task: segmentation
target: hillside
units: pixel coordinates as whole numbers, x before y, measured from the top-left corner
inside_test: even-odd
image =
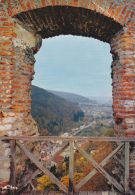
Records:
[[[37,122],[39,127],[39,130],[42,135],[44,135],[48,132],[51,135],[59,135],[62,133],[66,132],[71,129],[70,128],[78,126],[79,123],[78,122],[81,117],[83,113],[82,112],[78,106],[70,102],[69,102],[62,98],[55,95],[48,91],[38,87],[34,86],[32,86],[32,115]]]
[[[88,104],[92,102],[94,102],[94,100],[91,100],[83,96],[72,93],[67,92],[53,91],[49,91],[52,93],[65,99],[68,101],[72,102],[73,103],[84,104]]]

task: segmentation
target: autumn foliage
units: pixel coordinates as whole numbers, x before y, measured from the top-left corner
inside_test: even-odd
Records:
[[[99,163],[111,152],[113,147],[114,147],[111,143],[105,142],[99,142],[95,143],[91,142],[85,142],[85,144],[81,144],[81,148],[82,148],[94,159]],[[89,162],[77,151],[75,151],[74,162],[74,169],[75,167],[74,174],[74,185],[78,184],[81,180],[83,178],[91,171],[94,169],[93,165]],[[94,175],[91,180],[86,183],[82,188],[81,190],[86,191],[90,191],[108,190],[110,187],[107,183],[105,178],[99,173],[98,173]],[[69,163],[69,159],[66,157],[63,162],[59,162],[57,165],[55,174],[58,179],[68,188],[69,186],[69,168],[68,170]],[[45,190],[49,188],[50,189],[56,190],[56,185],[52,183],[49,177],[45,175],[43,175],[37,179],[37,184],[38,182],[37,189],[40,190]],[[110,162],[104,167],[108,173],[111,169],[112,170],[113,165],[114,166],[112,162]]]

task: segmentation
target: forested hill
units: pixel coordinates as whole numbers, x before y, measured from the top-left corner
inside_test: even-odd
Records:
[[[83,96],[76,94],[67,92],[53,91],[49,91],[52,93],[65,99],[68,101],[72,102],[73,103],[78,103],[82,104],[83,103],[87,103],[87,104],[94,101],[95,100],[91,100]]]
[[[32,115],[37,122],[39,127],[40,132],[43,136],[44,135],[48,132],[51,135],[59,135],[62,133],[66,132],[72,128],[73,127],[78,125],[78,121],[82,118],[83,118],[83,113],[80,109],[79,107],[72,103],[67,101],[66,100],[43,89],[35,86],[32,86]]]

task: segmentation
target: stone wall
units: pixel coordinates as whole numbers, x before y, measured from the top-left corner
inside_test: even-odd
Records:
[[[34,135],[38,134],[38,130],[36,124],[36,122],[32,119],[30,111],[31,111],[31,80],[33,79],[34,69],[34,61],[35,63],[34,53],[39,49],[37,45],[39,39],[41,42],[41,40],[38,36],[31,33],[22,28],[16,21],[8,16],[6,8],[4,3],[0,3],[0,34],[1,38],[0,43],[1,41],[0,56],[0,136],[21,135]],[[10,167],[10,154],[9,143],[0,143],[0,185],[5,185],[9,181],[10,173],[9,169]]]
[[[15,66],[15,55],[13,45],[13,37],[15,36],[13,28],[14,28],[14,23],[13,23],[11,18],[9,18],[6,10],[3,3],[0,3],[0,35],[1,39],[0,40],[1,44],[0,53],[0,136],[7,135],[9,131],[10,132],[12,128],[12,124],[15,122],[15,113],[13,112],[11,108],[12,104],[12,82]],[[9,179],[10,175],[9,166],[10,168],[10,163],[9,156],[10,152],[9,145],[5,143],[0,143],[1,147],[0,148],[0,156],[3,158],[0,158],[0,184],[5,185],[6,185]]]
[[[135,136],[135,67],[134,63],[135,59],[135,28],[135,4],[134,0],[84,0],[70,0],[66,1],[56,0],[9,0],[0,0],[0,40],[1,44],[0,53],[0,136],[17,135],[36,135],[38,132],[36,124],[32,118],[30,113],[31,109],[31,80],[33,79],[34,71],[34,53],[38,51],[41,45],[41,39],[47,37],[63,34],[68,34],[79,35],[97,38],[98,39],[110,43],[111,47],[111,52],[113,56],[112,68],[113,88],[113,104],[115,124],[115,131],[120,136]],[[4,185],[8,182],[10,175],[9,167],[10,163],[9,157],[10,153],[9,145],[6,143],[0,143],[2,146],[0,150],[0,154],[3,158],[0,158],[0,184]],[[135,182],[133,178],[135,177],[135,146],[133,145],[131,149],[130,158],[130,182],[132,189],[135,189]]]
[[[135,32],[135,22],[134,20],[130,20],[124,28],[120,32],[116,34],[114,38],[112,39],[111,44],[113,59],[112,66],[113,88],[113,107],[114,111],[115,129],[117,135],[122,136],[126,136],[130,137],[135,136]],[[135,178],[134,180],[135,174],[135,145],[133,144],[131,145],[130,154],[130,185],[131,189],[135,189]]]
[[[116,35],[114,37],[111,42],[112,53],[113,57],[112,69],[113,85],[113,103],[114,113],[115,125],[115,129],[119,135],[134,136],[135,134],[135,63],[134,65],[135,59],[135,54],[134,49],[135,37],[134,30],[135,22],[131,23],[129,23],[130,26],[127,25],[125,28]]]

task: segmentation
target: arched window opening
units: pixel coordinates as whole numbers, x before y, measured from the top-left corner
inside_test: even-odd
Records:
[[[65,35],[67,36],[59,36],[47,39],[44,39],[42,47],[36,55],[35,76],[33,83],[33,91],[32,96],[33,100],[32,107],[32,114],[38,123],[41,134],[58,135],[78,135],[83,136],[111,135],[113,130],[112,104],[111,73],[111,65],[112,57],[110,53],[110,45],[92,38],[77,36]]]

